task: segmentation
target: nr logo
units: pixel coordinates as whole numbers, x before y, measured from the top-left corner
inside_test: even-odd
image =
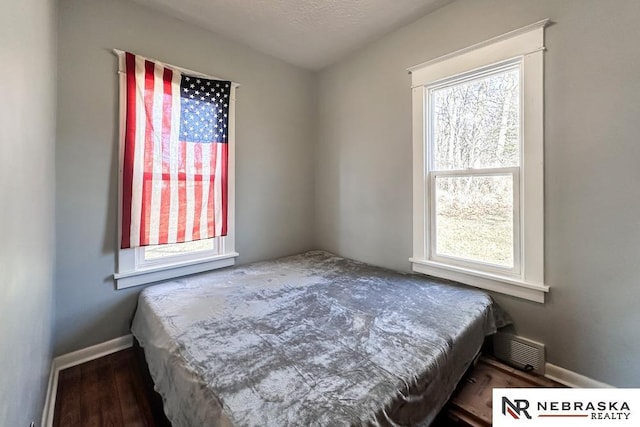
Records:
[[[511,415],[515,419],[520,419],[523,415],[528,419],[532,419],[528,412],[529,405],[529,401],[524,399],[514,399],[514,401],[509,400],[508,398],[503,396],[502,399],[502,414],[506,416],[507,414]]]

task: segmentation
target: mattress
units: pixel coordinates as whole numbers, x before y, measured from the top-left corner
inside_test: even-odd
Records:
[[[501,312],[486,293],[430,277],[399,273],[338,257],[326,252],[314,251],[295,256],[196,275],[149,287],[141,292],[131,331],[142,346],[156,389],[163,399],[165,413],[174,426],[330,426],[363,425],[382,426],[429,425],[447,400],[480,348],[486,335],[493,334],[503,321]]]

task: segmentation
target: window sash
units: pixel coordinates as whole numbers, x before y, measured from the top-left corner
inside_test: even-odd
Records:
[[[522,70],[523,56],[517,56],[503,61],[501,61],[478,68],[471,71],[445,78],[426,85],[427,90],[430,92],[445,88],[459,85],[488,77],[493,75],[502,73],[513,70],[519,70],[521,76],[520,81],[520,87],[522,82]]]
[[[517,277],[521,274],[521,238],[520,225],[521,221],[520,212],[520,167],[510,167],[506,168],[497,168],[454,170],[433,171],[427,172],[427,186],[428,192],[425,196],[428,202],[427,225],[425,238],[428,250],[427,255],[428,259],[436,262],[458,266],[464,268]],[[447,255],[437,254],[437,237],[436,212],[437,208],[436,183],[438,177],[473,177],[477,176],[489,177],[494,176],[512,176],[513,218],[513,267],[511,268],[485,262]]]
[[[151,259],[146,259],[146,250],[149,248],[145,246],[135,248],[136,252],[135,257],[136,270],[148,268],[156,266],[165,266],[169,265],[208,259],[225,253],[225,236],[218,237],[212,238],[211,237],[212,245],[210,249],[198,250],[177,254],[164,256]]]

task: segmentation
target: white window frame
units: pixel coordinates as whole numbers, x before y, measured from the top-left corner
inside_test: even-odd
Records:
[[[544,284],[544,171],[543,163],[544,123],[543,109],[544,103],[543,71],[544,29],[550,21],[546,19],[472,46],[415,66],[408,69],[412,76],[413,150],[413,255],[410,259],[414,271],[421,273],[453,280],[473,286],[542,303],[549,287]],[[436,176],[447,174],[455,176],[456,171],[432,171],[430,160],[430,138],[429,89],[447,81],[478,73],[485,69],[497,68],[512,62],[520,62],[521,72],[521,166],[515,170],[494,170],[494,172],[511,173],[514,178],[514,219],[514,237],[516,250],[513,269],[502,269],[435,254],[435,242],[429,231],[433,226],[434,216],[433,187]],[[471,173],[491,174],[490,169]]]
[[[145,260],[144,247],[120,249],[122,212],[122,179],[124,144],[126,105],[126,82],[124,51],[114,49],[114,53],[119,57],[120,102],[119,133],[119,164],[118,177],[119,181],[118,212],[117,268],[114,277],[117,290],[201,272],[235,265],[235,258],[240,255],[235,251],[235,113],[236,91],[240,85],[232,82],[230,95],[229,110],[228,137],[228,203],[227,236],[214,238],[213,249],[209,250],[195,251],[179,255],[162,257],[152,260]],[[222,80],[222,79],[168,64],[164,64],[169,67],[194,76],[210,79]]]

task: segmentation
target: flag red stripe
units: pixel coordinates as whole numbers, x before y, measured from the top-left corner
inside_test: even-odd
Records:
[[[171,131],[172,97],[172,89],[171,85],[173,75],[172,70],[165,68],[163,74],[163,88],[162,123],[162,170],[163,174],[170,174],[171,168]],[[161,211],[160,214],[159,235],[158,244],[165,244],[169,242],[170,208],[172,202],[170,181],[162,181],[161,202],[160,207]]]
[[[209,183],[209,194],[207,208],[207,215],[208,223],[207,225],[208,237],[213,237],[215,234],[215,218],[216,216],[214,206],[215,184],[216,171],[217,155],[217,143],[211,144],[210,168]]]
[[[194,183],[194,216],[192,240],[199,240],[201,235],[200,230],[200,224],[203,187],[202,182],[202,178]],[[202,148],[201,144],[194,144],[193,168],[195,176],[202,176]]]
[[[129,53],[125,53],[126,73],[126,124],[123,160],[122,183],[122,213],[121,248],[125,249],[131,246],[130,238],[131,224],[132,192],[133,170],[135,148],[136,112],[136,92],[135,69],[135,56]]]
[[[186,171],[185,167],[186,159],[186,146],[184,141],[179,141],[178,148],[179,153],[178,176],[178,218],[177,241],[182,243],[185,239],[186,229],[186,192],[187,191],[186,184]]]

